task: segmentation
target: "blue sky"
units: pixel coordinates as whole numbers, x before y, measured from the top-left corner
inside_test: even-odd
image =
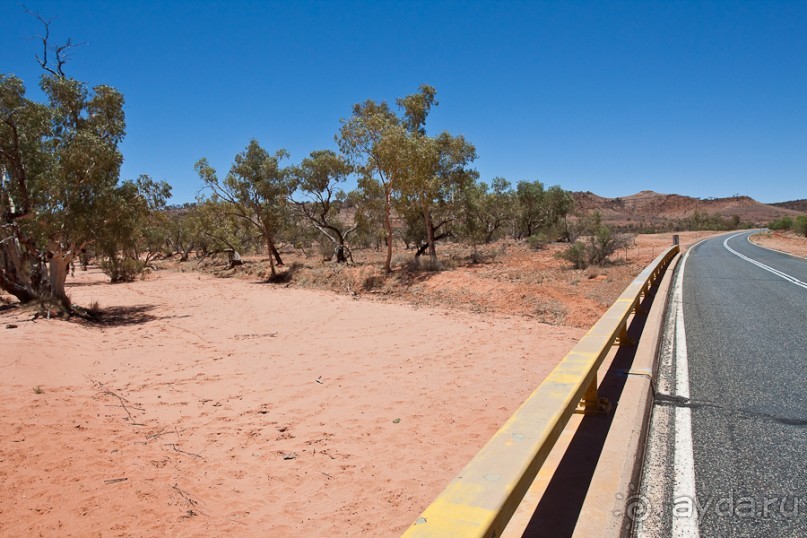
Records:
[[[223,176],[252,137],[269,150],[288,149],[295,164],[315,149],[336,148],[334,136],[353,104],[369,98],[391,102],[427,83],[437,87],[439,103],[426,126],[433,135],[442,130],[463,135],[477,146],[480,179],[537,180],[571,190],[588,190],[611,198],[647,190],[704,197],[746,194],[766,203],[807,197],[807,2],[440,2],[88,1],[27,1],[27,6],[53,20],[52,35],[59,44],[69,37],[89,44],[75,50],[66,73],[91,84],[110,84],[124,93],[127,129],[122,177],[131,179],[142,173],[168,181],[174,188],[173,204],[192,201],[201,184],[192,167],[204,155]],[[0,72],[20,75],[34,97],[40,72],[34,58],[41,45],[30,38],[42,29],[15,1],[0,0]]]

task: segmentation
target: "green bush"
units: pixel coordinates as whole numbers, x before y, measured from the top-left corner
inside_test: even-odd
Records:
[[[586,245],[580,240],[576,241],[565,250],[559,253],[559,257],[573,263],[576,270],[577,269],[583,269],[589,266],[589,257]]]
[[[528,237],[527,241],[531,249],[536,250],[542,250],[549,243],[549,239],[545,233],[539,233]]]
[[[807,236],[807,215],[797,217],[793,226],[793,229],[797,234]]]
[[[792,218],[788,217],[784,217],[770,223],[768,227],[773,230],[789,230],[793,228],[793,222]]]
[[[101,268],[104,273],[110,277],[113,283],[124,282],[132,282],[143,273],[146,264],[140,260],[127,257],[120,258],[116,257],[109,257],[101,262]]]
[[[627,244],[628,236],[614,234],[610,227],[602,224],[596,224],[592,234],[576,241],[568,248],[558,255],[563,259],[572,262],[576,269],[583,269],[591,265],[602,265],[610,255]]]

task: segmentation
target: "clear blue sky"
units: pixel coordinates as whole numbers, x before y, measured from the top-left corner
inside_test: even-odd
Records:
[[[615,198],[647,189],[703,197],[746,194],[766,203],[807,197],[807,1],[789,2],[433,2],[97,1],[27,1],[27,6],[52,19],[55,42],[69,38],[90,43],[75,50],[66,72],[91,84],[107,83],[124,92],[127,123],[122,176],[131,179],[144,172],[174,187],[173,203],[192,201],[200,185],[192,165],[205,155],[222,176],[253,136],[270,151],[287,148],[294,164],[316,149],[335,148],[334,135],[354,103],[370,98],[389,102],[415,91],[422,82],[437,87],[439,105],[430,116],[427,129],[465,135],[478,149],[476,166],[485,182],[499,175],[513,182],[527,179]],[[16,1],[0,0],[0,72],[18,74],[34,96],[40,71],[34,60],[40,44],[29,37],[40,32],[39,22],[24,13]]]

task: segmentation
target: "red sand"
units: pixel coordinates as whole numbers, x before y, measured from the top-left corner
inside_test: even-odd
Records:
[[[74,302],[119,310],[116,325],[98,327],[76,322],[36,319],[18,309],[0,313],[0,485],[0,536],[203,536],[226,535],[297,536],[396,536],[404,530],[502,424],[582,335],[582,329],[550,326],[520,316],[484,315],[354,299],[344,296],[195,274],[160,272],[133,284],[111,285],[93,270],[68,281]]]

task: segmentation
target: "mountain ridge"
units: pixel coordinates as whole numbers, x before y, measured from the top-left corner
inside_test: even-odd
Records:
[[[736,195],[731,197],[702,199],[678,194],[664,194],[649,190],[644,190],[634,194],[612,198],[600,196],[590,191],[571,192],[578,211],[599,211],[604,222],[623,225],[632,222],[643,222],[649,224],[656,224],[684,220],[700,214],[714,215],[725,218],[737,218],[741,221],[761,225],[786,216],[796,217],[807,211],[807,200],[766,204],[759,202],[748,196]]]

